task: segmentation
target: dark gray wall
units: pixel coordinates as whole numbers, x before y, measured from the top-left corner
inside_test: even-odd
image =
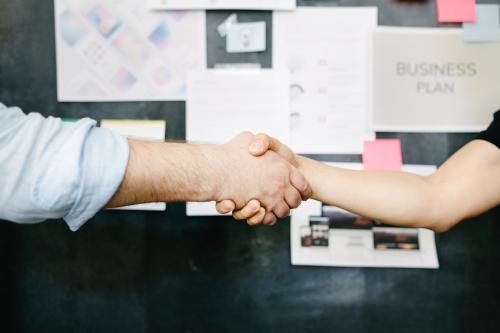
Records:
[[[0,331],[37,332],[245,332],[333,331],[338,332],[490,332],[500,330],[500,252],[498,248],[500,233],[498,209],[463,223],[448,233],[437,236],[440,270],[336,268],[308,268],[290,266],[289,220],[283,221],[273,228],[251,228],[227,218],[185,218],[183,204],[173,204],[163,213],[127,212],[102,212],[75,234],[70,232],[62,221],[50,221],[39,225],[25,226],[0,221],[0,296],[1,312]],[[56,96],[53,9],[51,0],[0,1],[0,102],[45,114],[64,117],[166,119],[168,137],[182,139],[185,134],[184,102],[146,103],[57,103]],[[298,1],[302,5],[378,5],[379,23],[385,25],[436,26],[434,1],[391,1],[387,0],[349,1]],[[379,134],[382,138],[397,136],[403,140],[405,163],[439,164],[474,136],[465,134]],[[210,12],[208,16],[209,63],[224,62],[257,62],[270,67],[272,48],[263,54],[252,54],[237,58],[227,55],[212,28],[226,13]],[[240,13],[241,20],[264,19],[271,23],[270,12]],[[330,156],[326,159],[359,161],[359,156]]]

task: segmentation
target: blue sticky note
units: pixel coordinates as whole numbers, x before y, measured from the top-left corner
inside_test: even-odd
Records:
[[[500,5],[494,4],[476,4],[476,11],[477,19],[475,23],[463,23],[463,31],[464,41],[469,42],[496,42],[500,41]]]

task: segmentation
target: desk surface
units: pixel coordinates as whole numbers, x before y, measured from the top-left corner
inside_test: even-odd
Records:
[[[39,225],[22,226],[0,221],[0,297],[3,331],[40,332],[108,332],[114,330],[122,332],[216,332],[299,331],[442,332],[497,331],[500,326],[500,252],[497,247],[500,239],[499,209],[463,223],[448,233],[436,236],[441,269],[436,270],[336,268],[316,268],[294,267],[290,266],[289,221],[283,221],[273,228],[262,227],[252,228],[227,218],[186,218],[184,204],[168,205],[167,212],[126,212],[116,211],[100,213],[79,232],[72,234],[61,221],[50,221]],[[0,101],[44,114],[65,117],[166,119],[168,138],[183,139],[185,134],[185,102],[97,103],[57,103],[56,96],[55,53],[52,1],[27,0],[15,1],[0,0]],[[380,25],[436,26],[434,1],[399,1],[379,0],[311,1],[301,0],[300,5],[378,5]],[[474,136],[465,134],[432,134],[378,133],[378,137],[400,137],[403,143],[405,163],[439,164]],[[207,21],[209,46],[208,63],[227,62],[259,62],[264,66],[271,66],[271,50],[259,55],[226,55],[213,27],[227,12],[209,12]],[[240,20],[264,19],[271,23],[271,12],[240,12]],[[359,156],[327,156],[336,161],[359,161]]]

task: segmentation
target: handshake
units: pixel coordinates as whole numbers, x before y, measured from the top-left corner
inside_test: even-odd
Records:
[[[283,218],[289,215],[290,209],[297,208],[303,200],[310,199],[312,192],[306,179],[298,169],[298,158],[289,148],[275,139],[263,134],[254,135],[248,132],[239,135],[229,142],[220,146],[213,146],[217,151],[219,165],[213,170],[226,170],[223,176],[216,177],[213,199],[217,201],[216,207],[218,212],[222,214],[232,212],[234,218],[238,220],[246,220],[249,225],[256,225],[262,223],[266,225],[274,225],[279,218]]]

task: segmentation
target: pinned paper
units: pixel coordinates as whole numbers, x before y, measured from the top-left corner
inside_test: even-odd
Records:
[[[227,52],[232,53],[257,52],[261,52],[266,50],[266,22],[252,22],[250,23],[235,23],[230,25],[227,33],[226,48]]]
[[[475,0],[437,0],[437,11],[438,21],[441,23],[451,23],[472,22],[476,22],[476,13]]]
[[[364,168],[366,170],[400,171],[402,167],[402,154],[401,143],[399,139],[380,139],[372,141],[365,141],[364,146],[364,150],[362,159]]]
[[[496,42],[500,41],[500,5],[496,4],[478,4],[476,7],[477,19],[475,23],[463,23],[463,31],[464,41],[469,42]]]

